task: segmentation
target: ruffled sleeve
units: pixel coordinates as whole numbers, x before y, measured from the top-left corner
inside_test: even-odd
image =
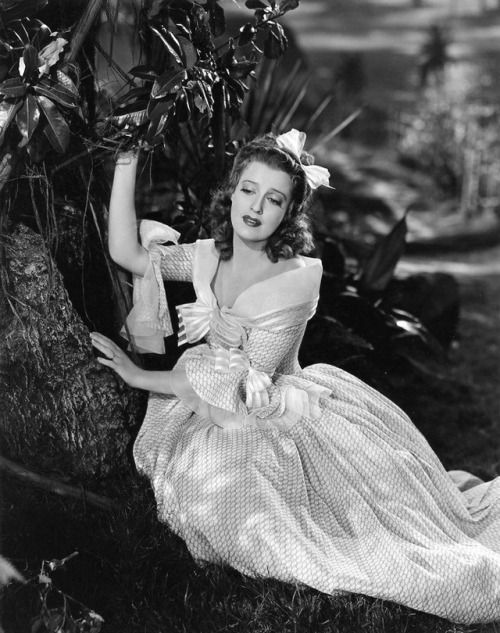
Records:
[[[163,279],[186,281],[191,280],[191,270],[194,251],[196,244],[177,244],[179,233],[167,225],[152,220],[143,220],[140,224],[140,236],[142,244],[149,254],[149,263],[143,276],[133,275],[133,306],[121,331],[122,336],[131,342],[139,352],[165,353],[164,337],[171,335],[173,330],[165,293]],[[167,241],[174,244],[166,247]]]

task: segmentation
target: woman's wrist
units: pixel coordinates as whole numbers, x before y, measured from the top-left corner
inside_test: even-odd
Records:
[[[139,148],[123,151],[119,151],[116,155],[116,160],[115,162],[116,166],[128,165],[132,165],[138,163],[139,152]]]
[[[172,394],[170,376],[171,372],[166,370],[162,371],[153,371],[137,368],[137,373],[133,380],[133,384],[130,382],[131,386],[148,391],[153,391],[159,393],[168,394]]]
[[[149,390],[148,382],[148,371],[141,368],[137,367],[137,371],[133,379],[133,385],[131,382],[130,385],[138,389]]]

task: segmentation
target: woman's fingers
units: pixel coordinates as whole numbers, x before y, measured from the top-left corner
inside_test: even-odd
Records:
[[[99,357],[95,360],[101,364],[112,368],[113,362],[111,359],[101,358],[103,357]]]
[[[110,368],[116,373],[128,384],[133,387],[138,385],[141,373],[141,369],[131,361],[127,354],[117,345],[112,340],[105,336],[96,332],[92,332],[91,337],[92,345],[105,355],[96,359],[99,363]]]
[[[113,351],[109,345],[105,343],[96,339],[92,338],[92,343],[95,348],[106,355],[107,356],[111,358],[114,354]]]
[[[92,345],[112,359],[122,352],[120,348],[112,341],[108,338],[101,334],[92,331],[91,336]]]

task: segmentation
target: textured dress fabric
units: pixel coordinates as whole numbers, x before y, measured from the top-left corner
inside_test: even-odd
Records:
[[[159,517],[184,540],[194,559],[227,564],[246,574],[304,584],[331,595],[354,592],[396,602],[458,622],[480,622],[500,620],[500,478],[486,483],[460,472],[447,473],[434,452],[404,412],[384,396],[343,370],[322,363],[301,369],[296,358],[304,329],[316,306],[322,269],[319,260],[301,257],[302,266],[255,284],[240,294],[231,308],[218,305],[211,286],[219,262],[213,240],[200,240],[193,246],[164,246],[157,264],[165,279],[192,278],[197,297],[196,303],[179,306],[182,340],[192,342],[204,338],[205,342],[184,352],[173,371],[174,396],[151,394],[147,413],[134,447],[137,468],[150,479],[157,501]]]

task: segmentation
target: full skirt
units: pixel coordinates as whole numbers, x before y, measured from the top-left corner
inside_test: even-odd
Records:
[[[393,601],[463,623],[500,620],[500,477],[486,484],[457,471],[448,473],[416,427],[395,404],[347,372],[328,365],[314,365],[304,369],[301,377],[331,390],[331,397],[321,399],[321,416],[315,419],[303,418],[288,429],[247,426],[225,429],[192,412],[180,399],[153,394],[133,452],[138,468],[151,479],[160,518],[185,541],[194,559],[227,564],[250,576],[271,577],[287,582],[305,584],[327,594],[354,592]]]

